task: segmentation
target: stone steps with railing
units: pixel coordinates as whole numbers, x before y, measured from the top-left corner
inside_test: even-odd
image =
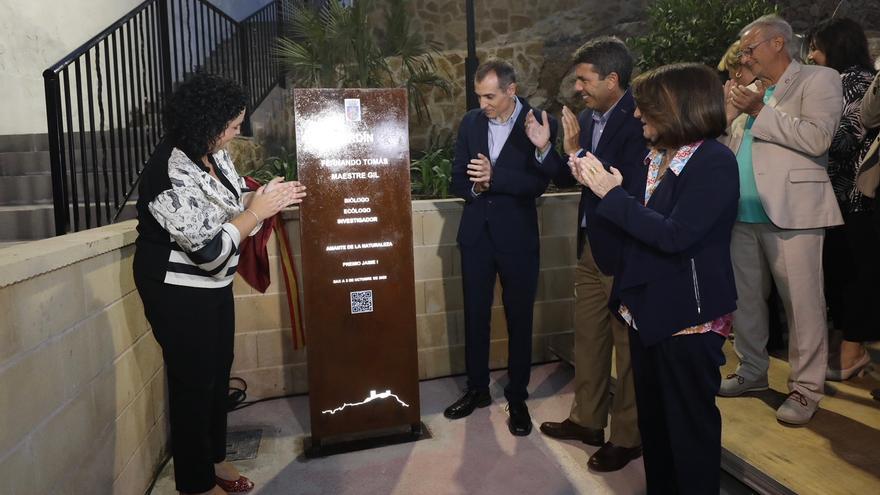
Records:
[[[10,242],[44,238],[54,235],[54,219],[52,201],[50,159],[48,149],[48,140],[45,134],[0,136],[0,242]]]
[[[41,239],[55,235],[51,169],[47,137],[43,134],[29,135],[0,136],[0,242],[10,242]],[[135,217],[134,202],[137,198],[135,193],[120,215],[120,219],[130,219]],[[77,176],[77,193],[79,198],[83,198],[84,186],[81,170]],[[87,170],[86,177],[90,190],[94,191],[94,171]],[[104,187],[104,174],[100,171],[97,178],[102,192]],[[85,218],[86,207],[80,201],[79,208],[80,218]],[[85,150],[86,162],[91,161],[91,151]],[[82,150],[76,149],[77,161],[81,159]],[[101,206],[101,218],[106,217],[106,209]],[[125,150],[115,149],[109,153],[118,153]]]

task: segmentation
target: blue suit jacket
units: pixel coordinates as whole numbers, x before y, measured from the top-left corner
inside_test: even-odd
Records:
[[[730,255],[731,232],[737,215],[739,192],[739,178],[736,158],[728,148],[710,138],[701,145],[678,176],[668,170],[646,206],[642,205],[644,193],[634,196],[620,187],[612,188],[598,204],[597,213],[615,224],[628,234],[619,263],[614,273],[614,283],[609,308],[616,314],[621,302],[627,306],[634,317],[642,343],[649,346],[685,328],[710,321],[734,311],[736,307],[736,292]]]
[[[525,134],[525,118],[531,108],[525,100],[520,98],[522,108],[507,140],[493,166],[491,188],[477,196],[472,193],[472,184],[467,173],[467,164],[480,153],[489,157],[488,132],[488,119],[480,109],[471,110],[462,119],[456,141],[452,173],[452,192],[465,201],[457,239],[460,245],[467,246],[474,244],[487,227],[497,249],[502,252],[516,252],[537,251],[539,246],[537,215],[535,201],[546,189],[550,179],[540,170],[535,157],[535,147]],[[557,123],[550,117],[551,136],[550,142],[555,143]],[[535,117],[541,122],[540,110],[535,110]]]
[[[610,116],[594,153],[608,167],[613,166],[621,172],[624,178],[623,187],[628,191],[644,190],[646,175],[643,160],[647,153],[646,143],[642,131],[642,123],[633,116],[635,105],[631,92],[627,89]],[[616,225],[597,215],[595,211],[599,200],[587,187],[582,188],[577,221],[578,233],[577,255],[579,260],[587,237],[589,238],[591,251],[598,267],[604,273],[610,276],[617,264],[624,235]],[[568,166],[568,157],[560,156],[555,150],[545,159],[544,166],[546,171],[553,179],[555,184],[560,187],[569,187],[577,184]],[[581,112],[578,118],[580,127],[579,146],[586,151],[592,150],[592,137],[593,127],[592,110],[587,109]],[[586,229],[580,229],[581,221],[586,214]]]

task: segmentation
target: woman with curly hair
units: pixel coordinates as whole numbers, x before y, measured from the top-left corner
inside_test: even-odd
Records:
[[[240,242],[244,236],[256,234],[263,222],[286,206],[303,201],[305,187],[298,182],[282,182],[279,177],[255,191],[249,191],[236,171],[225,145],[239,134],[246,107],[246,92],[236,83],[213,75],[197,74],[182,83],[167,101],[164,118],[166,133],[141,175],[137,205],[138,231],[134,261],[134,279],[154,335],[162,349],[168,384],[171,445],[177,490],[183,493],[245,493],[254,485],[225,460],[228,382],[233,358],[234,314],[232,283],[238,262]]]
[[[826,279],[826,298],[835,327],[842,330],[843,338],[838,347],[830,350],[826,378],[830,380],[846,380],[856,375],[870,363],[870,357],[864,346],[864,342],[878,340],[876,302],[880,294],[877,281],[880,277],[880,266],[876,254],[880,248],[880,236],[873,221],[874,201],[864,196],[855,185],[860,165],[878,131],[865,129],[860,119],[861,102],[875,75],[865,33],[859,23],[846,17],[822,21],[808,33],[810,51],[808,56],[814,63],[837,70],[840,74],[843,90],[844,112],[828,152],[828,171],[844,220],[844,225],[827,231],[824,248],[824,271]]]

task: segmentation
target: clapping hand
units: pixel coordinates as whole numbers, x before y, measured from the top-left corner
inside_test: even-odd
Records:
[[[284,182],[283,178],[277,177],[266,184],[257,189],[254,194],[249,196],[249,200],[246,207],[254,213],[260,221],[273,216],[281,210],[289,205],[301,203],[306,194],[306,187],[297,181]]]
[[[277,185],[282,188],[287,207],[288,206],[301,203],[306,195],[306,187],[298,181],[279,182]]]
[[[736,84],[733,79],[728,79],[724,85],[724,92],[725,112],[728,126],[742,113],[733,103],[733,98],[731,94],[731,90]]]
[[[492,173],[492,167],[488,158],[481,153],[478,153],[477,158],[473,158],[467,166],[467,173],[471,182],[473,183],[474,191],[479,193],[489,189]]]
[[[591,153],[587,152],[582,158],[571,154],[569,162],[573,175],[578,182],[587,187],[598,197],[602,198],[612,189],[621,185],[623,180],[621,173],[616,168],[611,167],[611,173],[606,171],[600,160]]]
[[[570,155],[577,152],[580,148],[579,143],[580,126],[577,118],[573,112],[566,106],[564,106],[562,112],[563,136],[563,146],[565,153]]]
[[[753,117],[757,117],[758,113],[762,110],[765,105],[763,101],[765,91],[762,81],[759,79],[755,81],[756,91],[753,91],[746,86],[733,84],[728,88],[725,84],[727,104],[731,105],[740,112],[749,114]]]
[[[542,110],[542,123],[538,123],[533,110],[529,110],[525,120],[525,131],[532,144],[537,148],[539,152],[543,153],[549,143],[550,137],[550,127],[547,112]]]

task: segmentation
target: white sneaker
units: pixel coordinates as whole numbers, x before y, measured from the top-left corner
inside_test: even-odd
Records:
[[[753,392],[766,390],[769,388],[766,375],[763,379],[755,380],[749,380],[742,376],[735,373],[732,373],[722,380],[718,394],[719,396],[728,397],[734,397],[739,396],[747,392]]]
[[[811,399],[796,391],[792,391],[782,405],[777,409],[776,416],[779,422],[794,425],[804,425],[808,423],[818,408],[818,402]]]

